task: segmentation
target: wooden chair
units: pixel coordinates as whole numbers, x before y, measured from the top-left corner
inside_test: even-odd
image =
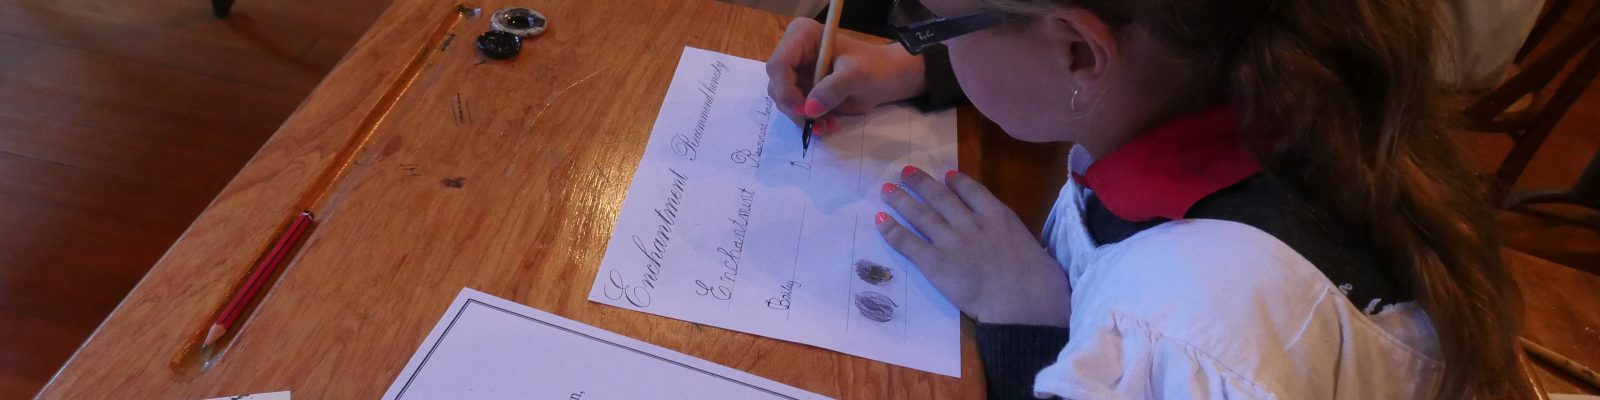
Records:
[[[1515,58],[1515,62],[1522,62],[1537,46],[1566,12],[1571,7],[1573,0],[1550,0],[1547,9],[1539,18],[1520,49]]]
[[[1592,8],[1579,26],[1570,34],[1556,42],[1536,58],[1522,64],[1524,68],[1502,84],[1472,101],[1461,114],[1464,126],[1467,130],[1508,134],[1515,144],[1498,169],[1489,190],[1490,200],[1503,205],[1507,194],[1556,125],[1584,92],[1600,71],[1600,50],[1592,50],[1600,39],[1600,5]],[[1570,0],[1557,0],[1534,29],[1538,36],[1530,35],[1529,43],[1523,47],[1523,52],[1529,52],[1549,32],[1549,27],[1562,17],[1555,12],[1564,12],[1570,5]],[[1514,103],[1527,96],[1533,96],[1533,105],[1523,110],[1508,110]],[[1562,71],[1575,64],[1571,72],[1563,76]]]

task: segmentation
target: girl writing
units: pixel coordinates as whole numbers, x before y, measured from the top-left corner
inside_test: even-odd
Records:
[[[992,397],[1343,399],[1517,397],[1513,344],[1520,306],[1512,279],[1500,262],[1486,207],[1446,137],[1434,98],[1432,1],[1415,0],[898,0],[894,10],[902,44],[877,45],[839,37],[833,75],[807,83],[822,28],[812,20],[794,21],[768,63],[771,96],[793,117],[816,118],[820,134],[839,130],[837,116],[863,112],[884,103],[911,98],[932,109],[968,101],[1019,140],[1074,143],[1065,184],[1041,238],[1033,237],[1012,211],[971,178],[954,171],[936,176],[907,166],[900,186],[885,184],[882,197],[905,221],[880,213],[875,220],[887,244],[911,259],[953,304],[980,324],[978,338]]]

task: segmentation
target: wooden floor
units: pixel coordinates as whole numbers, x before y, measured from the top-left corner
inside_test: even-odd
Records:
[[[233,18],[224,22],[210,15],[210,3],[200,0],[0,0],[0,399],[30,398],[133,286],[385,8],[389,0],[242,0]]]
[[[43,384],[267,138],[387,5],[388,0],[241,0],[232,19],[223,21],[210,16],[208,2],[197,0],[0,0],[0,399],[28,398]],[[1600,275],[1600,215],[1562,207],[1541,207],[1537,213],[1501,213],[1515,249]],[[1568,186],[1600,143],[1600,90],[1591,91],[1534,162],[1521,187]],[[1492,137],[1468,138],[1483,169],[1491,168],[1507,144]]]

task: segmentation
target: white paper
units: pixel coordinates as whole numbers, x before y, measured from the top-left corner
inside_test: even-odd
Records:
[[[912,164],[937,177],[956,167],[955,112],[923,114],[906,105],[885,106],[865,116],[841,118],[842,132],[815,136],[808,154],[802,155],[800,126],[776,110],[766,94],[767,79],[762,62],[686,47],[659,114],[588,299],[592,301],[698,323],[822,347],[862,357],[954,377],[960,376],[959,314],[910,262],[884,244],[873,220],[877,212],[889,210],[879,195],[883,183],[899,181],[901,168]]]
[[[291,400],[290,391],[278,391],[280,392],[262,393],[212,398],[208,400]]]
[[[567,319],[467,288],[463,289],[382,398],[392,400],[435,399],[558,399],[581,400],[637,399],[815,399],[823,397],[782,384]]]

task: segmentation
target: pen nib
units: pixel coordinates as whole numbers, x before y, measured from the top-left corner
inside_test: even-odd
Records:
[[[809,143],[813,133],[814,120],[809,118],[804,120],[804,125],[802,137],[802,147],[803,151],[802,154],[803,158],[808,152],[809,148]]]

